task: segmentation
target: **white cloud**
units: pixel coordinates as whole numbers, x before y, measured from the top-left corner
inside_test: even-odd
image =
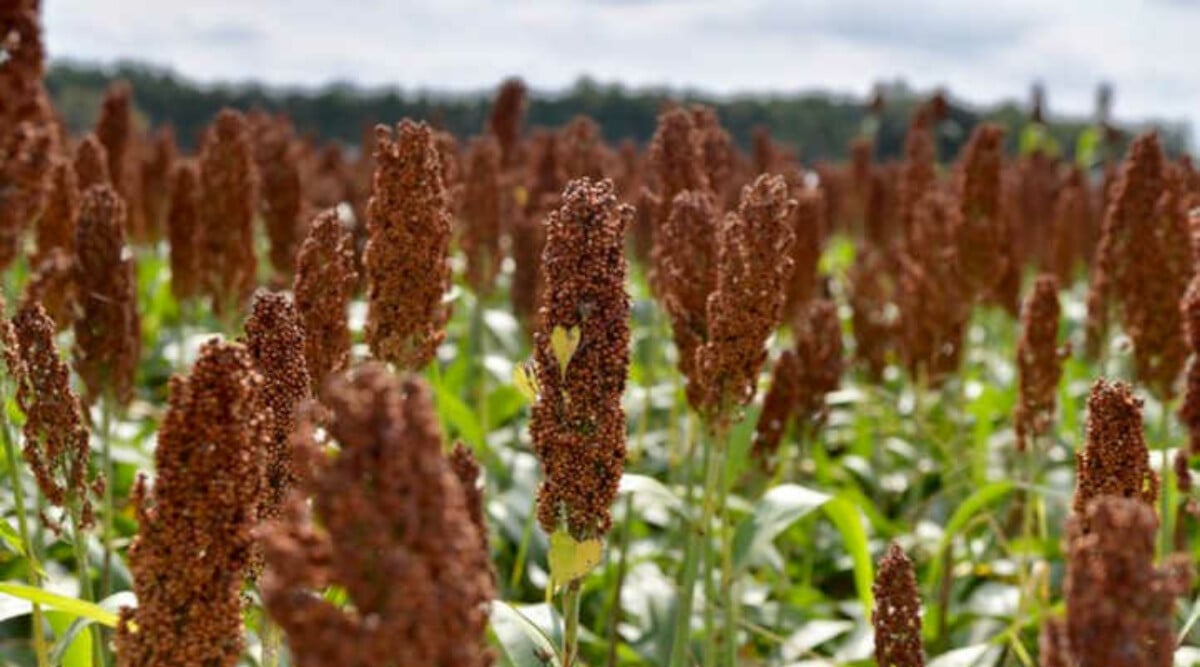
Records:
[[[461,90],[489,87],[508,74],[520,74],[536,87],[561,87],[583,75],[635,84],[689,86],[720,92],[819,88],[864,93],[874,81],[903,78],[920,87],[945,85],[963,99],[985,102],[1024,97],[1032,80],[1045,82],[1052,109],[1078,114],[1089,112],[1096,84],[1104,79],[1116,85],[1118,116],[1185,118],[1200,127],[1200,90],[1195,72],[1200,4],[1193,1],[1083,0],[965,3],[954,0],[819,0],[788,2],[764,0],[570,0],[397,2],[381,0],[227,0],[142,2],[131,0],[47,0],[45,17],[51,56],[106,61],[131,58],[169,66],[200,81],[260,79],[271,83],[315,85],[336,79],[419,88]]]

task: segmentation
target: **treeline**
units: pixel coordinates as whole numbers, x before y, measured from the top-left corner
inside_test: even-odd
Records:
[[[108,68],[76,63],[56,63],[45,80],[56,105],[73,131],[89,128],[94,122],[103,90],[113,79],[126,79],[133,85],[136,107],[148,123],[174,125],[184,146],[196,146],[201,129],[223,106],[287,113],[301,131],[356,146],[369,126],[408,117],[425,119],[462,137],[481,131],[491,102],[491,91],[460,94],[406,91],[395,88],[364,88],[337,83],[315,89],[274,87],[257,84],[200,85],[165,69],[131,62]],[[528,126],[558,126],[583,113],[598,121],[608,141],[631,139],[643,144],[653,135],[659,111],[667,101],[702,102],[716,108],[722,123],[743,146],[749,146],[755,127],[767,127],[776,140],[793,148],[803,160],[840,159],[853,138],[870,125],[876,133],[877,158],[899,157],[911,110],[929,91],[916,92],[900,82],[881,87],[882,111],[875,117],[867,110],[867,99],[821,92],[766,95],[717,96],[658,88],[630,88],[617,84],[601,84],[585,78],[563,92],[532,91],[527,117]],[[983,120],[998,122],[1008,129],[1006,140],[1010,152],[1016,152],[1029,124],[1030,111],[1016,101],[985,108],[968,105],[952,97],[949,112],[938,133],[939,155],[944,161],[957,154],[974,126]],[[1046,139],[1071,158],[1079,138],[1092,124],[1092,119],[1051,116],[1045,126]],[[1188,126],[1177,123],[1156,123],[1167,151],[1177,153],[1189,146]],[[1128,126],[1121,135],[1128,136],[1136,129]]]

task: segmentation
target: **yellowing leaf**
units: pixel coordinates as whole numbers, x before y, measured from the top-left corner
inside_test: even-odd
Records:
[[[527,205],[528,199],[528,192],[524,186],[518,186],[514,188],[513,194],[515,202],[518,206],[523,208]]]
[[[513,383],[517,390],[531,403],[536,402],[540,391],[532,361],[527,360],[514,365],[513,372]]]
[[[559,366],[560,374],[565,375],[566,369],[579,345],[581,334],[579,327],[575,326],[568,329],[557,326],[551,332],[551,347]]]
[[[602,544],[601,539],[591,539],[580,542],[574,539],[566,530],[558,529],[550,537],[549,563],[550,567],[550,593],[581,578],[601,562]]]

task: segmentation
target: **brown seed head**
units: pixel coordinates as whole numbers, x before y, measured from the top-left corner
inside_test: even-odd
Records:
[[[1038,658],[1040,667],[1071,667],[1076,664],[1073,660],[1070,648],[1066,620],[1058,617],[1047,617],[1042,623],[1039,634],[1038,647]]]
[[[293,287],[296,309],[305,334],[305,356],[314,395],[330,376],[343,370],[349,365],[351,344],[347,310],[357,281],[351,235],[338,218],[336,211],[331,209],[323,212],[314,219],[297,256],[297,267]]]
[[[875,633],[875,658],[878,665],[892,667],[922,667],[925,663],[921,640],[921,605],[912,563],[902,549],[893,542],[889,547],[886,555],[880,561],[873,589],[875,600],[875,608],[872,612],[872,622]]]
[[[1170,667],[1175,647],[1173,627],[1174,596],[1186,592],[1189,566],[1173,559],[1169,566],[1160,570],[1154,567],[1155,537],[1159,523],[1152,508],[1134,500],[1111,496],[1094,499],[1086,505],[1086,513],[1072,518],[1067,577],[1064,587],[1067,606],[1067,632],[1072,656],[1078,665],[1104,665],[1108,667]]]
[[[558,147],[561,152],[559,163],[567,180],[585,177],[598,180],[604,177],[604,145],[599,125],[588,116],[575,116],[561,131]]]
[[[1001,211],[1001,169],[1003,161],[1003,128],[996,124],[983,123],[974,130],[965,148],[954,179],[961,214],[957,218],[958,227],[954,230],[963,277],[972,296],[984,296],[994,285],[999,275],[1004,256],[996,250],[1006,236]]]
[[[756,390],[758,374],[767,354],[765,345],[769,336],[781,324],[786,293],[785,288],[793,270],[792,249],[796,236],[790,219],[796,202],[789,198],[785,181],[780,176],[762,175],[743,189],[738,212],[726,214],[718,230],[717,285],[707,301],[707,341],[697,352],[697,364],[704,393],[704,411],[708,424],[721,429],[732,417],[731,411],[750,402]]]
[[[170,201],[167,222],[167,235],[169,246],[169,261],[171,269],[171,288],[173,296],[180,302],[187,301],[198,295],[201,279],[197,244],[200,236],[201,218],[200,208],[201,194],[198,168],[193,160],[185,160],[176,166],[172,174],[170,188]]]
[[[93,185],[106,184],[112,185],[108,163],[109,162],[106,150],[95,134],[89,133],[81,141],[76,148],[73,165],[77,177],[79,190],[85,190]]]
[[[0,137],[7,137],[19,123],[27,121],[41,121],[46,119],[45,92],[42,83],[45,71],[45,51],[42,35],[39,0],[16,0],[0,5],[0,49],[6,57],[0,64]]]
[[[901,356],[913,378],[921,377],[934,386],[957,371],[962,352],[964,334],[969,316],[970,302],[966,295],[953,239],[953,231],[958,225],[958,211],[952,199],[939,191],[933,189],[918,203],[913,220],[909,244],[900,259],[898,302],[900,312]]]
[[[53,248],[41,261],[31,267],[32,272],[22,297],[22,303],[36,302],[41,303],[60,331],[73,326],[78,296],[74,254],[61,248]]]
[[[471,449],[460,442],[456,442],[449,456],[450,464],[463,489],[468,512],[479,537],[481,551],[485,554],[489,553],[489,542],[485,511],[483,486],[484,478],[481,467]]]
[[[791,279],[787,287],[787,298],[784,315],[788,321],[794,320],[813,298],[817,298],[818,276],[818,266],[822,251],[823,239],[822,231],[826,224],[824,195],[820,189],[801,186],[792,191],[798,205],[791,217],[796,239],[791,251],[794,267]]]
[[[368,307],[365,337],[374,356],[404,369],[419,370],[431,361],[445,335],[444,327],[450,313],[442,298],[450,286],[450,270],[447,261],[451,231],[437,152],[429,126],[405,119],[397,126],[395,135],[385,126],[377,126],[376,165],[374,188],[367,215],[369,237],[364,254]]]
[[[254,157],[261,180],[261,199],[259,204],[270,245],[269,258],[274,271],[282,277],[289,278],[293,272],[296,252],[303,237],[302,218],[304,200],[299,163],[294,146],[294,132],[291,122],[286,116],[272,117],[260,116],[254,124]]]
[[[266,487],[259,512],[260,518],[275,518],[279,516],[281,505],[298,478],[292,462],[290,441],[295,430],[299,405],[311,398],[310,378],[304,354],[306,338],[290,298],[284,294],[259,291],[254,299],[250,314],[245,324],[245,344],[256,369],[263,379],[263,401],[272,414],[271,441],[266,458]]]
[[[1018,396],[1014,414],[1017,449],[1024,452],[1029,440],[1045,434],[1051,425],[1056,401],[1057,387],[1062,374],[1062,362],[1069,352],[1068,346],[1060,347],[1057,342],[1060,314],[1057,281],[1052,274],[1044,274],[1038,277],[1023,306],[1021,318],[1021,334],[1017,343]]]
[[[919,203],[934,186],[936,179],[936,148],[934,140],[933,129],[937,119],[937,106],[932,100],[917,109],[911,119],[905,141],[905,158],[901,171],[897,194],[898,200],[898,212],[900,227],[905,239],[911,244]]]
[[[105,395],[126,406],[133,397],[135,376],[140,352],[141,336],[133,258],[126,241],[125,206],[117,193],[109,185],[97,185],[86,189],[81,200],[76,239],[75,281],[79,288],[79,307],[74,325],[75,338],[74,365],[86,388],[85,401],[90,404]]]
[[[197,232],[198,248],[198,270],[204,292],[212,301],[216,313],[237,312],[253,292],[256,282],[257,261],[254,250],[254,221],[257,210],[259,179],[254,162],[250,131],[245,117],[239,112],[223,108],[207,131],[199,159],[200,199],[200,225]]]
[[[693,120],[703,162],[702,167],[706,175],[709,186],[722,206],[729,200],[731,205],[736,194],[734,181],[737,158],[736,151],[732,138],[722,126],[714,109],[701,105],[695,105],[690,109]]]
[[[157,129],[154,133],[151,142],[140,163],[142,195],[146,240],[157,241],[162,238],[167,228],[167,218],[169,211],[171,178],[177,158],[177,151],[174,132],[171,127],[165,126]]]
[[[657,218],[660,226],[670,214],[674,199],[679,193],[687,190],[695,192],[712,192],[705,168],[705,158],[701,135],[691,114],[679,108],[672,108],[659,115],[657,128],[649,150],[649,159],[658,180],[660,208]]]
[[[21,254],[23,238],[30,224],[39,217],[44,204],[46,177],[51,165],[52,148],[54,143],[52,134],[47,126],[25,121],[16,126],[8,136],[0,136],[0,270],[6,268]]]
[[[54,341],[56,326],[39,303],[31,302],[22,306],[12,323],[21,361],[19,374],[14,374],[17,384],[16,399],[25,419],[22,431],[24,438],[23,456],[34,475],[40,490],[49,503],[65,510],[75,528],[87,528],[94,522],[89,494],[94,479],[89,472],[89,440],[80,400],[71,387],[69,367],[62,359]]]
[[[1127,384],[1100,378],[1093,385],[1087,402],[1088,412],[1085,446],[1076,452],[1077,474],[1076,487],[1072,507],[1076,516],[1083,516],[1089,504],[1096,498],[1107,496],[1138,500],[1153,508],[1158,495],[1159,479],[1149,464],[1149,454],[1143,431],[1142,401],[1134,397]]]
[[[497,92],[489,118],[487,129],[497,140],[500,146],[503,166],[507,168],[516,161],[517,144],[520,138],[522,121],[525,113],[527,89],[523,81],[517,78],[511,78],[504,81]]]
[[[697,352],[708,339],[708,324],[707,305],[709,296],[716,288],[718,253],[717,240],[718,208],[709,192],[685,190],[675,196],[670,215],[657,230],[653,254],[657,291],[670,319],[677,352],[679,369],[688,382],[686,388],[689,404],[698,408],[703,402],[704,390],[697,369]]]
[[[773,368],[769,388],[764,397],[762,409],[757,423],[752,443],[752,455],[765,472],[775,469],[773,460],[794,413],[800,391],[799,380],[802,373],[801,363],[794,351],[785,349],[780,355]]]
[[[80,195],[78,184],[72,164],[65,159],[55,158],[52,163],[48,177],[46,202],[42,214],[38,219],[36,230],[36,249],[31,262],[35,266],[40,264],[55,249],[60,249],[69,254],[74,254],[75,234]]]
[[[503,195],[500,170],[501,154],[498,142],[490,135],[472,140],[468,148],[466,178],[461,211],[462,227],[461,245],[467,260],[467,282],[478,295],[487,295],[491,291],[503,257],[500,245],[501,223],[501,199]]]
[[[311,425],[301,430],[296,445],[313,466],[304,491],[313,497],[311,516],[302,494],[293,494],[282,519],[263,529],[267,568],[261,584],[265,608],[286,634],[296,666],[444,665],[448,667],[484,667],[492,662],[486,645],[487,607],[494,594],[487,554],[471,516],[466,491],[442,452],[441,437],[426,386],[416,379],[397,380],[380,364],[368,364],[331,383],[322,401],[330,407],[329,438],[340,446],[336,457],[327,456]],[[332,584],[344,590],[350,602],[344,609],[322,598],[321,591]]]
[[[629,298],[625,291],[626,265],[623,234],[633,215],[632,207],[618,204],[610,179],[595,183],[586,178],[571,181],[563,195],[563,204],[546,221],[547,238],[542,261],[546,287],[535,344],[536,375],[540,393],[533,407],[530,428],[535,451],[545,471],[538,498],[538,520],[548,534],[563,527],[579,540],[602,536],[611,526],[610,506],[615,499],[624,464],[626,423],[621,401],[629,364]],[[555,329],[563,334],[578,331],[578,346],[562,368],[554,349]]]
[[[1184,400],[1179,409],[1179,416],[1189,430],[1189,449],[1192,454],[1200,453],[1200,275],[1196,275],[1191,281],[1180,305],[1184,324],[1186,339],[1190,346],[1192,355],[1187,366],[1185,393]]]
[[[887,362],[887,353],[893,342],[897,327],[890,312],[895,290],[895,282],[888,272],[889,267],[885,256],[870,244],[856,252],[854,263],[847,274],[848,299],[852,314],[852,328],[855,342],[854,359],[865,368],[868,375],[873,381],[881,381]]]
[[[794,331],[796,352],[800,360],[801,373],[795,413],[799,422],[806,426],[820,426],[827,415],[826,395],[838,389],[844,368],[841,325],[836,304],[829,299],[818,299],[810,303],[795,321]]]
[[[270,443],[268,407],[262,401],[263,381],[246,349],[239,345],[214,340],[204,344],[190,375],[171,378],[168,408],[159,430],[155,455],[156,478],[152,490],[140,476],[134,492],[140,530],[128,554],[138,607],[122,609],[114,641],[120,667],[150,667],[156,665],[205,665],[231,667],[237,664],[243,648],[242,592],[254,550],[254,531],[265,485],[266,455]]]
[[[124,196],[121,186],[125,181],[127,160],[133,132],[132,103],[132,88],[127,81],[116,81],[109,85],[102,100],[94,134],[104,148],[107,161],[107,171],[113,183],[117,185],[118,192]]]

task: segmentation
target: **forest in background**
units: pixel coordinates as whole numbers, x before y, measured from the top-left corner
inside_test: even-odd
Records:
[[[378,122],[393,122],[402,117],[425,118],[460,137],[478,133],[486,122],[494,90],[454,93],[359,87],[343,82],[316,88],[276,87],[252,83],[201,85],[164,68],[141,63],[124,63],[111,67],[57,61],[49,70],[45,83],[69,128],[76,133],[94,125],[103,91],[112,80],[127,79],[133,86],[136,108],[153,125],[170,123],[185,148],[197,146],[201,129],[222,108],[261,109],[288,114],[300,131],[358,146],[365,130]],[[526,119],[528,127],[558,127],[577,115],[588,115],[598,122],[607,141],[631,139],[643,145],[653,135],[659,111],[668,100],[703,103],[714,108],[727,129],[741,146],[748,147],[755,127],[766,127],[775,141],[792,148],[804,162],[843,159],[849,143],[873,122],[878,160],[897,158],[902,154],[904,136],[913,108],[930,92],[913,90],[901,81],[884,84],[876,88],[883,103],[880,115],[871,115],[868,98],[810,90],[786,94],[715,96],[696,91],[628,87],[581,78],[569,89],[551,92],[532,87]],[[1008,153],[1018,152],[1023,130],[1029,125],[1031,103],[1011,101],[984,108],[956,98],[950,90],[950,109],[938,132],[938,156],[945,161],[958,154],[976,124],[989,120],[1005,126]],[[1047,137],[1073,159],[1079,136],[1094,124],[1095,117],[1061,117],[1051,110],[1044,118]],[[1168,154],[1184,153],[1191,145],[1190,127],[1183,121],[1153,120]],[[1113,147],[1124,151],[1125,140],[1151,123],[1116,125],[1121,134]]]

